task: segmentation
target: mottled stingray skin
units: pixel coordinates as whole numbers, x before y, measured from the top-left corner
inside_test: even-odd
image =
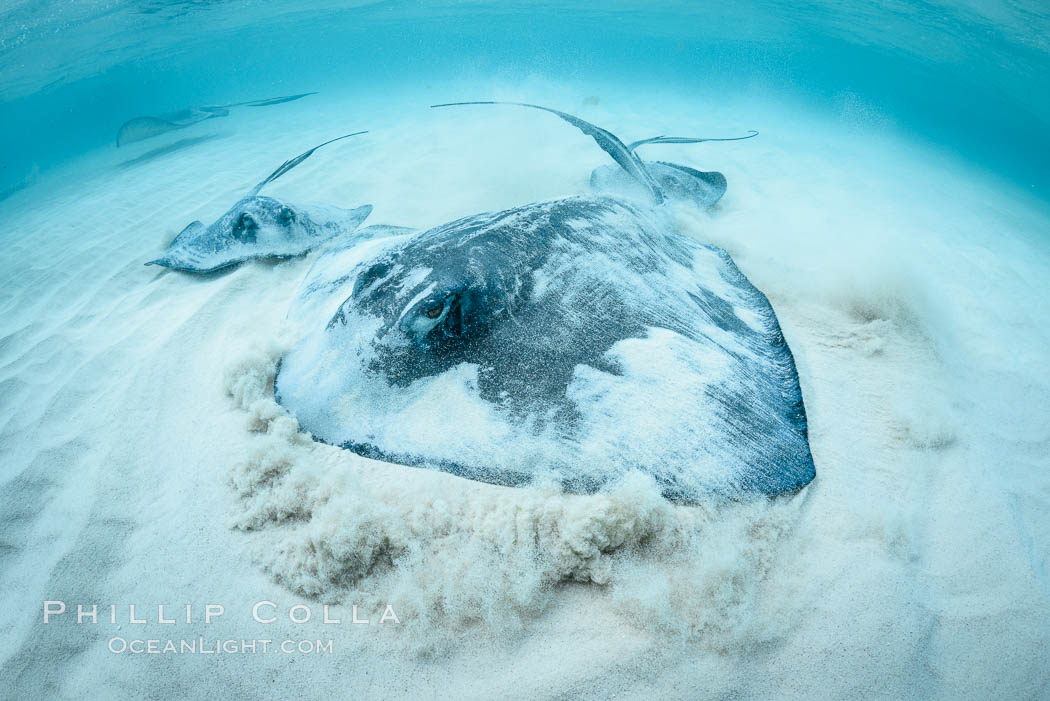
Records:
[[[790,493],[811,482],[815,473],[807,439],[806,415],[793,359],[768,300],[740,272],[725,251],[677,234],[666,208],[641,207],[607,197],[572,197],[467,217],[418,234],[392,228],[381,236],[349,238],[322,254],[306,278],[288,315],[306,330],[297,344],[283,357],[275,381],[275,396],[316,438],[372,458],[440,470],[496,484],[519,485],[538,479],[555,479],[571,491],[592,492],[636,469],[652,475],[668,498],[690,502]]]
[[[173,239],[164,256],[148,263],[186,272],[205,273],[217,271],[249,260],[267,258],[280,259],[302,255],[318,245],[343,233],[357,228],[373,210],[370,204],[351,209],[344,209],[327,205],[295,207],[266,196],[252,196],[241,200],[218,220],[206,228],[199,220],[189,225]]]
[[[145,263],[193,273],[207,273],[217,271],[253,259],[271,258],[278,259],[302,255],[320,244],[357,228],[373,210],[370,204],[351,209],[345,209],[328,205],[291,206],[276,199],[257,194],[264,186],[280,177],[302,162],[324,145],[366,132],[354,132],[325,142],[284,163],[255,187],[212,225],[206,227],[199,221],[193,222],[174,238],[163,257]]]

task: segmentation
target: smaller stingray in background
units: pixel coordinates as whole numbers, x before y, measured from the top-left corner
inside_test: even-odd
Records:
[[[331,139],[287,161],[257,185],[212,225],[206,227],[199,221],[194,221],[174,238],[164,256],[148,263],[188,272],[208,273],[252,259],[294,257],[304,254],[318,245],[347,232],[354,231],[371,213],[372,205],[365,205],[348,210],[339,207],[318,204],[295,208],[276,199],[258,195],[263,186],[275,180],[302,162],[320,147],[367,131],[361,131]]]
[[[261,107],[293,101],[317,93],[316,92],[219,105],[192,107],[158,116],[140,116],[127,121],[119,128],[116,140],[117,147],[157,136],[170,131],[187,127],[205,120],[229,115],[229,108],[241,106]]]
[[[117,132],[116,143],[117,148],[123,145],[144,140],[171,131],[187,127],[208,119],[227,116],[230,111],[223,107],[192,107],[159,116],[144,116],[131,119],[124,123]]]
[[[703,208],[712,207],[724,194],[728,185],[725,176],[718,171],[706,172],[678,164],[660,161],[643,161],[635,153],[636,149],[646,144],[697,143],[708,141],[734,141],[752,138],[759,133],[752,129],[747,136],[727,138],[708,138],[659,136],[633,142],[626,145],[612,133],[565,112],[528,103],[489,101],[475,101],[432,105],[438,107],[473,105],[512,105],[532,108],[555,114],[593,138],[620,166],[600,166],[593,171],[590,178],[591,188],[597,192],[652,199],[656,204],[663,202],[665,195],[673,200],[689,202]]]
[[[710,207],[720,200],[727,188],[727,180],[720,171],[701,171],[679,164],[663,161],[642,161],[649,172],[653,174],[664,190],[672,199],[690,202],[702,208]],[[624,195],[644,195],[635,180],[631,178],[620,168],[606,165],[594,169],[591,174],[590,187],[599,192],[612,192]],[[685,144],[712,141],[735,141],[749,139],[759,134],[756,130],[750,130],[748,136],[725,138],[707,138],[658,136],[630,143],[626,147],[633,153],[641,146],[649,144]]]

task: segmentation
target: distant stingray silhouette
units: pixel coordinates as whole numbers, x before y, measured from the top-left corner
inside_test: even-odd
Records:
[[[158,116],[140,116],[127,121],[119,128],[116,139],[116,147],[154,137],[173,130],[184,128],[208,119],[227,116],[230,108],[241,106],[259,107],[279,104],[300,99],[318,93],[311,92],[301,94],[219,105],[191,107]]]

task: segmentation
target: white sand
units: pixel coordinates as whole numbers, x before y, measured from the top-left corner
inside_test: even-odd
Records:
[[[187,698],[472,697],[848,697],[1024,698],[1050,695],[1050,373],[1050,208],[1026,194],[930,147],[907,142],[874,115],[810,115],[796,106],[603,94],[599,106],[581,104],[588,91],[533,84],[528,90],[386,96],[380,105],[329,96],[196,126],[165,141],[222,135],[127,167],[118,164],[163,144],[92,153],[0,203],[4,240],[0,305],[0,609],[0,697]],[[199,278],[142,267],[191,219],[213,220],[280,162],[338,133],[369,127],[373,133],[326,147],[267,191],[288,200],[376,206],[369,222],[428,227],[462,215],[585,191],[589,170],[607,159],[588,139],[552,116],[505,107],[430,111],[426,103],[491,95],[567,108],[630,139],[666,133],[724,136],[759,128],[758,140],[652,149],[647,155],[725,172],[729,193],[711,213],[679,212],[687,232],[727,248],[750,279],[769,295],[798,362],[818,477],[797,499],[714,512],[669,505],[641,478],[594,497],[566,497],[542,486],[516,491],[369,461],[300,436],[267,393],[272,364],[295,331],[283,319],[297,286],[316,254],[281,264],[247,264],[226,275]],[[194,639],[333,639],[333,654],[130,655],[109,652],[110,639]],[[43,624],[44,600],[119,606],[118,623],[77,624],[70,613]],[[156,605],[194,606],[194,623],[156,624]],[[251,620],[251,606],[262,599],[278,603],[280,622],[263,626]],[[299,602],[311,605],[314,621],[291,625],[285,612]],[[205,603],[224,604],[227,613],[207,626],[201,621]],[[341,625],[321,625],[321,602],[331,602]],[[130,625],[126,605],[135,604],[151,623]],[[389,602],[402,624],[375,623]],[[351,603],[373,624],[349,625]]]

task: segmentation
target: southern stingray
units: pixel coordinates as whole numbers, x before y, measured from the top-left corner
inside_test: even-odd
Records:
[[[259,195],[261,189],[301,163],[319,148],[336,141],[368,132],[361,131],[331,139],[287,161],[257,185],[218,220],[206,228],[200,221],[192,222],[174,238],[163,256],[148,263],[188,272],[201,273],[213,272],[251,259],[296,257],[303,254],[320,244],[357,228],[372,211],[372,205],[363,205],[349,210],[329,205],[318,204],[295,207],[273,198]]]
[[[117,133],[116,142],[117,147],[150,138],[174,130],[184,128],[208,119],[228,116],[230,108],[241,106],[261,107],[294,101],[317,93],[315,92],[220,105],[191,107],[158,116],[142,116],[131,119],[122,124]]]
[[[510,486],[551,479],[573,492],[593,492],[636,469],[652,475],[667,498],[695,502],[794,492],[816,475],[808,444],[806,415],[793,358],[768,299],[747,280],[725,251],[677,233],[661,177],[611,133],[570,115],[555,112],[589,134],[649,194],[652,202],[636,202],[605,195],[577,196],[466,217],[422,232],[390,227],[351,235],[329,246],[308,273],[288,314],[304,333],[281,360],[274,382],[275,396],[315,438],[374,459],[441,470],[472,479]]]

